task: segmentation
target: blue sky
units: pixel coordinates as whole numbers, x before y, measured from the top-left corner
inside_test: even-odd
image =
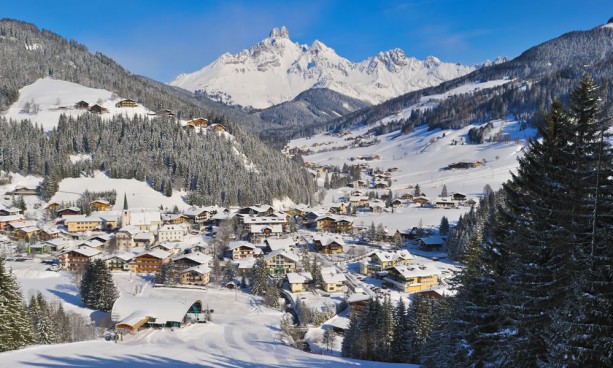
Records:
[[[172,80],[179,73],[196,71],[226,52],[235,53],[265,38],[273,27],[287,25],[292,41],[309,44],[318,39],[349,60],[360,61],[381,51],[401,47],[407,55],[423,59],[431,54],[445,61],[472,64],[500,56],[515,57],[528,48],[573,30],[585,30],[607,22],[613,15],[613,0],[546,0],[490,1],[450,0],[367,1],[353,0],[236,1],[172,1],[150,0],[146,1],[108,0],[87,2],[70,0],[0,0],[0,17],[13,18],[29,22],[86,45],[91,52],[100,51],[111,57],[132,72],[166,82]]]

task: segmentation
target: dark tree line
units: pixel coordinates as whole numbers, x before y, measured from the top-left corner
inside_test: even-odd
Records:
[[[613,154],[606,131],[610,124],[601,114],[601,101],[592,80],[585,77],[572,92],[568,105],[555,99],[540,129],[542,140],[533,140],[522,158],[517,174],[504,186],[495,216],[488,217],[489,224],[474,232],[464,252],[466,267],[460,275],[457,295],[451,301],[451,311],[439,329],[435,329],[432,341],[437,341],[437,347],[421,357],[426,367],[496,367],[503,366],[526,367],[601,367],[613,365],[613,295],[613,249],[612,245],[613,203]]]

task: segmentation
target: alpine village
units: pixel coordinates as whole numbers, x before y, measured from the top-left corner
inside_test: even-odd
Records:
[[[291,40],[287,28],[275,28],[259,43],[236,54],[225,54],[201,71],[181,75],[168,84],[133,74],[104,54],[36,25],[13,19],[0,19],[0,359],[2,367],[347,367],[613,367],[613,64],[613,17],[606,24],[569,32],[530,48],[513,59],[500,58],[477,65],[448,64],[432,57],[422,61],[408,57],[398,48],[352,64],[319,41],[305,46]],[[312,83],[299,90],[284,90],[277,78]],[[420,85],[408,70],[421,69]]]

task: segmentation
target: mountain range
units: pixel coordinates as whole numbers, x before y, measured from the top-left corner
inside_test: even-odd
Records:
[[[236,54],[225,53],[213,62],[196,72],[180,75],[169,84],[203,94],[209,98],[226,103],[262,109],[292,100],[301,93],[310,89],[326,88],[355,99],[372,104],[376,104],[411,91],[437,85],[443,82],[469,73],[482,66],[478,65],[467,66],[460,64],[443,62],[432,56],[422,60],[407,56],[402,49],[395,49],[380,53],[361,62],[354,63],[338,55],[335,51],[316,39],[311,45],[301,44],[292,41],[286,28],[273,28],[268,37],[251,47]],[[499,58],[493,63],[498,63],[506,60]],[[488,61],[485,65],[493,64]]]

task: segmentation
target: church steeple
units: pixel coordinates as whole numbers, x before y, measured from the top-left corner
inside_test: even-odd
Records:
[[[127,194],[128,193],[124,193],[124,198],[123,211],[128,210]]]

